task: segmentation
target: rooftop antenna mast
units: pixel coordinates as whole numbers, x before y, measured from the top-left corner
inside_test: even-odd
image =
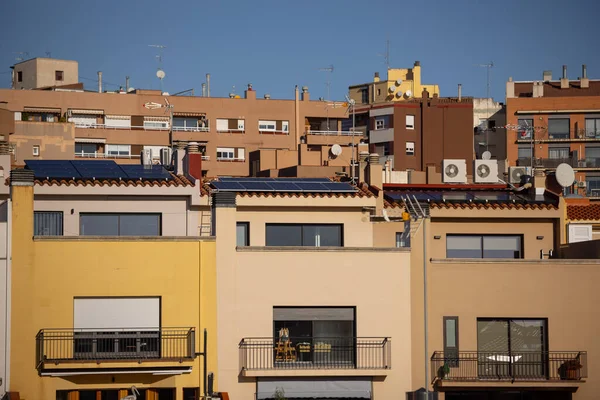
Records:
[[[152,44],[147,46],[159,49],[159,54],[155,56],[157,58],[159,66],[155,75],[159,78],[160,82],[161,93],[163,93],[163,80],[166,75],[163,69],[162,70],[162,66],[163,50],[168,46],[157,44]]]
[[[389,70],[390,66],[390,40],[388,39],[386,39],[386,48],[385,53],[381,54],[380,52],[378,55],[384,57],[384,61],[386,66],[386,70]]]
[[[326,72],[328,73],[328,76],[326,84],[327,90],[327,97],[326,101],[329,102],[331,101],[330,97],[331,79],[331,75],[334,71],[334,67],[335,66],[331,65],[323,68],[319,68],[319,71]],[[331,130],[330,129],[329,124],[329,120],[328,109],[326,110],[327,126],[327,131]]]
[[[490,76],[491,70],[494,66],[493,60],[486,64],[478,64],[475,66],[483,67],[487,69],[486,74],[487,75],[486,80],[486,116],[487,114],[486,121],[490,116],[490,100],[491,102],[490,95],[491,90],[490,81]],[[486,138],[485,141],[486,151],[490,150],[489,149],[489,125],[485,127]]]
[[[17,52],[13,53],[16,54],[15,60],[19,62],[20,62],[24,60],[29,58],[29,52]]]

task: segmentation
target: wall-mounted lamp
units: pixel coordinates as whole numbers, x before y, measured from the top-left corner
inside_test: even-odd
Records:
[[[543,240],[544,238],[544,236],[536,236],[536,239],[539,240]]]
[[[75,214],[74,213],[74,209],[71,209],[71,215]]]
[[[441,238],[441,236],[439,235],[435,235],[434,238],[436,240],[440,240]]]

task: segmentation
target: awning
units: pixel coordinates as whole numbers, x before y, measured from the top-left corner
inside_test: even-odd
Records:
[[[72,114],[94,115],[103,115],[104,113],[104,111],[103,110],[83,109],[71,109],[68,111]]]
[[[371,380],[362,378],[360,379],[308,379],[286,380],[258,380],[257,400],[270,399],[274,398],[276,391],[283,391],[285,398],[333,398],[337,399],[342,398],[371,399]]]
[[[65,377],[71,376],[94,375],[109,375],[132,374],[170,375],[177,375],[188,374],[192,372],[192,367],[184,366],[186,367],[162,367],[164,368],[156,367],[110,368],[102,368],[60,369],[43,369],[40,373],[41,376]]]
[[[131,116],[119,115],[106,115],[105,117],[106,119],[117,120],[130,120],[131,118]]]
[[[59,114],[61,113],[61,109],[59,108],[37,107],[24,107],[24,111],[22,112],[44,113]]]
[[[101,144],[106,143],[106,139],[100,138],[75,138],[75,143],[84,143]]]
[[[167,122],[169,121],[169,117],[153,116],[144,116],[144,121],[152,121]]]
[[[192,112],[174,112],[173,115],[179,117],[206,117],[206,114],[204,113]]]

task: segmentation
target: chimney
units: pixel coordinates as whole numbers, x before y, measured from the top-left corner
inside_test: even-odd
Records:
[[[380,77],[379,72],[375,72],[374,75],[374,82],[380,82]]]
[[[207,97],[210,97],[210,75],[208,72],[206,75],[206,89]]]
[[[506,98],[515,98],[515,85],[511,76],[509,79],[506,84]]]
[[[196,142],[189,142],[187,146],[187,150],[185,158],[185,174],[199,180],[203,179],[202,178],[202,155],[200,152],[199,144]]]
[[[360,151],[358,156],[359,164],[359,177],[358,182],[365,182],[365,171],[367,167],[367,161],[369,157],[369,155],[368,151]]]
[[[535,189],[535,194],[538,195],[543,195],[546,189],[546,176],[544,171],[539,168],[535,170],[533,180],[533,185]]]
[[[97,72],[98,76],[98,93],[102,93],[102,71],[99,71]]]
[[[419,67],[420,65],[420,61],[415,61],[414,64],[415,67]]]
[[[202,97],[206,97],[206,83],[202,83]]]
[[[458,84],[458,101],[461,102],[462,98],[462,84]]]
[[[548,82],[552,80],[552,71],[550,70],[547,70],[543,71],[543,80],[544,82]]]
[[[13,247],[22,248],[28,247],[21,247],[31,242],[34,234],[33,230],[34,198],[34,172],[31,170],[21,168],[10,171],[10,197],[12,201],[12,239]],[[20,264],[29,256],[28,252],[15,252],[13,255],[13,265],[31,266],[26,264]]]
[[[249,84],[247,85],[247,89],[245,92],[245,98],[247,99],[251,99],[255,100],[256,98],[256,92],[253,90],[252,85],[253,84]]]
[[[303,86],[302,88],[302,92],[301,97],[302,101],[309,101],[310,99],[309,91],[308,90],[308,86]]]
[[[184,175],[185,173],[184,168],[184,164],[185,150],[186,144],[183,142],[178,142],[176,145],[175,155],[174,156],[175,164],[174,162],[175,171],[174,171],[176,175]]]
[[[583,88],[589,88],[589,80],[587,76],[587,67],[584,63],[582,66],[582,76],[580,80],[580,87]]]
[[[536,98],[541,97],[543,97],[544,84],[543,82],[535,81],[534,80],[533,85],[532,97]]]
[[[565,89],[569,88],[569,81],[567,75],[567,66],[565,65],[563,65],[562,70],[562,77],[560,81],[561,87],[561,89]]]
[[[130,87],[130,77],[128,76],[126,76],[126,91],[128,94]]]
[[[384,207],[383,182],[383,174],[382,165],[379,164],[379,156],[377,153],[373,153],[368,156],[368,168],[366,172],[367,178],[367,182],[369,185],[380,189],[376,201],[376,215],[381,215]]]

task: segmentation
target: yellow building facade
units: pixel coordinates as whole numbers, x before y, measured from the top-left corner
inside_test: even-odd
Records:
[[[204,392],[205,371],[203,354],[206,349],[206,371],[214,372],[215,391],[217,387],[216,290],[215,238],[177,237],[33,237],[33,173],[17,169],[11,176],[12,260],[10,321],[10,392],[18,392],[21,399],[119,399],[131,393],[133,385],[142,393],[140,398],[166,400],[195,398]],[[204,329],[208,338],[205,348]]]
[[[358,104],[374,104],[379,103],[404,101],[415,97],[420,98],[423,90],[427,90],[429,97],[440,94],[439,87],[437,84],[422,84],[421,77],[422,72],[420,62],[416,61],[412,68],[391,68],[387,69],[387,79],[381,79],[378,72],[376,73],[372,82],[358,85],[349,86],[350,97]]]

